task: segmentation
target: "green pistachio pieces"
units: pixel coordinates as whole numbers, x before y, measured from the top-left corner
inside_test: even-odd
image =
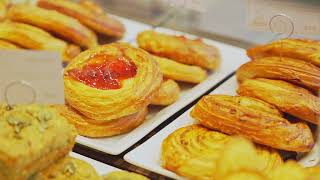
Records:
[[[8,124],[13,127],[15,135],[15,137],[20,139],[21,138],[20,133],[22,130],[24,128],[31,125],[31,122],[25,120],[21,117],[13,116],[15,115],[11,115],[9,116],[8,116],[6,120],[7,120]]]

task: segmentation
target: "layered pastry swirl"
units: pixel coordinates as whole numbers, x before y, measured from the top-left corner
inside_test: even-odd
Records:
[[[94,125],[106,125],[111,126],[110,123],[118,123],[121,121],[124,123],[133,121],[132,123],[137,125],[145,116],[146,112],[146,108],[151,102],[152,97],[158,90],[162,81],[162,75],[159,68],[156,63],[148,53],[140,49],[132,47],[124,43],[114,43],[87,50],[79,55],[66,67],[64,76],[65,88],[65,95],[68,105],[75,109],[75,110],[86,118],[81,118],[85,122]],[[123,133],[123,131],[128,131],[125,127],[120,125],[116,134]],[[104,129],[104,135],[99,133],[99,136],[109,136],[111,133]],[[82,135],[92,136],[92,134],[83,133]],[[84,124],[84,127],[91,127]]]
[[[226,145],[232,138],[224,134],[210,130],[199,125],[186,126],[175,131],[171,134],[163,141],[161,157],[163,167],[185,177],[192,179],[211,179],[216,176],[218,168],[217,164],[223,151],[225,151]],[[268,171],[282,163],[282,160],[278,153],[260,147],[257,151],[258,155],[263,159],[262,164],[258,167],[263,171]]]
[[[204,97],[199,101],[191,112],[191,116],[205,126],[209,128],[233,135],[241,135],[257,143],[284,150],[300,152],[307,152],[311,150],[314,144],[313,136],[309,127],[304,123],[291,123],[280,115],[274,107],[260,100],[248,97],[220,95],[209,95]],[[268,97],[271,98],[276,96],[268,94]]]

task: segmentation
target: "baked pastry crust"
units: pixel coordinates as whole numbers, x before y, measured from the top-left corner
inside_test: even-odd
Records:
[[[7,41],[1,40],[0,41],[0,49],[19,49],[19,47],[14,44],[11,43]]]
[[[65,15],[53,10],[49,10],[30,5],[26,5],[22,4],[23,5],[14,5],[10,7],[7,13],[7,17],[11,20],[36,26],[54,34],[67,40],[77,45],[84,47],[89,48],[93,47],[97,45],[97,38],[95,34],[91,30],[84,26],[77,20],[71,17]]]
[[[257,143],[269,146],[275,148],[289,151],[306,152],[310,151],[314,144],[313,136],[309,127],[304,123],[290,123],[289,121],[274,113],[270,113],[271,110],[270,105],[266,105],[263,101],[248,97],[219,95],[207,95],[202,98],[195,106],[191,113],[192,117],[197,120],[203,125],[211,129],[218,130],[224,133],[232,135],[241,135]],[[274,96],[269,94],[268,96]]]
[[[151,104],[156,105],[169,105],[175,102],[179,99],[180,92],[180,88],[178,84],[174,81],[169,79],[170,80],[164,80],[161,84],[160,89],[156,92],[152,98],[151,103]]]
[[[59,113],[67,119],[68,119],[70,123],[74,125],[80,135],[88,137],[106,137],[113,136],[126,133],[132,130],[137,127],[144,122],[147,114],[147,108],[144,109],[132,115],[131,115],[117,119],[111,120],[101,124],[90,123],[95,120],[92,120],[86,117],[73,108],[67,105],[55,105],[54,108],[56,108]]]
[[[320,99],[307,90],[303,88],[294,85],[281,80],[272,80],[260,78],[256,79],[249,79],[245,81],[240,85],[237,93],[244,96],[248,96],[260,99],[271,104],[272,104],[282,111],[299,118],[310,122],[316,124],[320,125]]]
[[[130,172],[122,171],[116,171],[112,172],[108,174],[103,177],[104,180],[148,180],[150,179],[146,177],[139,174],[134,173]]]
[[[74,18],[86,26],[99,33],[101,33],[109,36],[118,37],[118,38],[123,36],[125,32],[125,29],[123,25],[117,20],[111,17],[110,17],[106,14],[94,13],[89,9],[78,3],[67,0],[39,0],[37,4],[38,4],[39,7],[52,10],[55,10],[59,12]]]
[[[98,174],[94,168],[89,164],[84,161],[68,156],[66,157],[61,159],[37,174],[35,177],[35,180],[53,180],[51,179],[58,180],[102,180],[102,177],[98,175]]]
[[[61,116],[53,109],[46,106],[34,105],[22,105],[13,107],[13,109],[5,109],[7,106],[1,106],[0,127],[1,125],[0,139],[1,143],[0,150],[0,164],[1,168],[0,173],[0,179],[7,180],[18,180],[27,178],[36,172],[45,168],[55,161],[65,156],[72,148],[77,134],[75,128],[67,122],[65,118]]]
[[[65,42],[52,36],[45,31],[36,27],[26,24],[7,21],[0,23],[0,38],[5,40],[16,44],[20,46],[28,49],[43,50],[56,51],[60,53],[64,61],[69,61],[73,58],[80,53],[80,47],[73,45],[69,45]]]
[[[89,0],[80,0],[79,3],[79,4],[97,15],[104,15],[105,13],[103,9],[97,4],[93,1]]]
[[[283,80],[305,87],[314,91],[320,90],[320,68],[317,67],[310,63],[299,60],[289,58],[279,57],[267,57],[265,58],[258,59],[249,62],[241,66],[237,71],[237,78],[240,83],[247,79],[260,78],[266,78],[270,79]]]
[[[226,144],[231,140],[231,137],[221,133],[214,131],[210,131],[210,130],[199,125],[193,125],[181,128],[175,131],[171,134],[163,141],[162,146],[161,158],[163,167],[189,179],[212,179],[215,177],[217,170],[217,162],[225,148]],[[261,170],[266,170],[271,167],[275,167],[283,162],[282,161],[278,153],[261,148],[259,150],[264,161]]]
[[[139,47],[146,50],[151,53],[159,56],[169,58],[178,62],[191,65],[196,65],[208,69],[215,69],[219,66],[220,62],[220,54],[219,50],[215,47],[210,45],[205,44],[205,43],[198,39],[192,40],[186,38],[182,36],[176,36],[164,34],[149,30],[142,32],[138,35],[137,40]]]
[[[247,54],[250,58],[254,59],[258,59],[264,57],[275,56],[279,56],[293,58],[298,59],[309,62],[317,66],[320,66],[320,42],[318,41],[306,39],[283,39],[281,40],[275,41],[269,44],[254,47],[248,50],[247,49]]]
[[[172,79],[177,81],[181,81],[191,83],[199,83],[203,81],[207,78],[207,72],[203,69],[197,66],[192,66],[183,64],[169,59],[153,55],[153,57],[159,65],[162,73],[165,78]]]
[[[79,54],[65,69],[64,77],[65,91],[65,97],[70,106],[74,108],[87,117],[94,123],[99,124],[108,121],[121,118],[139,112],[150,104],[152,96],[160,87],[162,80],[162,75],[157,64],[147,52],[124,43],[113,43],[110,44],[90,49]],[[94,59],[96,55],[106,56],[105,61],[109,61],[121,58],[123,59],[130,60],[134,63],[137,68],[136,75],[132,78],[127,79],[122,81],[122,86],[120,89],[106,90],[96,89],[70,77],[68,73],[71,70],[80,68],[87,64],[89,60]]]

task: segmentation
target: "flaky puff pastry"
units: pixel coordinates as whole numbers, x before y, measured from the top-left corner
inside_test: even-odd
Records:
[[[175,81],[168,79],[162,82],[159,90],[155,93],[153,97],[152,96],[151,104],[156,105],[169,105],[175,102],[179,99],[180,93],[180,88],[178,84]]]
[[[122,171],[116,171],[109,173],[102,178],[105,180],[149,180],[149,178],[142,176],[142,175],[130,172]]]
[[[209,95],[202,98],[195,106],[191,113],[192,117],[197,120],[203,125],[211,129],[218,130],[227,134],[243,136],[257,143],[284,150],[302,152],[307,152],[311,150],[314,144],[313,136],[309,127],[304,123],[291,123],[276,113],[272,112],[274,108],[262,101],[249,97],[218,95]]]
[[[320,124],[320,101],[319,97],[314,96],[312,93],[305,89],[281,80],[273,80],[267,79],[260,78],[256,79],[249,79],[245,81],[240,85],[237,93],[244,96],[248,96],[260,99],[271,104],[272,104],[282,111],[304,120],[308,121],[315,124]]]
[[[125,34],[125,29],[123,25],[117,20],[111,17],[110,17],[106,14],[100,14],[94,13],[89,8],[85,7],[78,3],[70,1],[71,0],[39,0],[38,3],[37,3],[39,7],[52,10],[55,10],[68,16],[72,17],[76,19],[83,24],[93,30],[99,33],[101,33],[108,36],[117,37],[121,37]]]
[[[320,66],[320,41],[317,41],[305,39],[283,39],[281,40],[275,41],[269,44],[254,47],[248,50],[247,49],[247,54],[250,58],[254,59],[258,59],[264,57],[275,56],[279,56],[293,58],[298,59],[309,62],[317,66]]]
[[[95,120],[90,119],[83,115],[73,108],[67,105],[55,105],[54,108],[72,124],[75,126],[79,134],[83,136],[96,138],[99,137],[106,137],[113,136],[126,133],[132,130],[141,124],[145,120],[147,113],[147,107],[139,112],[135,113],[131,115],[111,120],[100,124],[90,123]]]
[[[162,75],[157,64],[149,54],[143,50],[136,48],[124,43],[114,43],[90,49],[79,54],[65,69],[64,77],[65,93],[66,99],[70,106],[71,106],[90,119],[94,120],[94,123],[101,123],[133,114],[141,111],[148,105],[150,104],[152,96],[160,87],[162,80]],[[72,70],[81,68],[93,62],[98,63],[96,64],[117,60],[131,61],[136,67],[136,73],[134,77],[122,81],[122,87],[118,89],[112,89],[104,90],[91,87],[71,77],[69,73]]]
[[[320,68],[310,63],[295,59],[290,58],[278,57],[265,57],[267,58],[256,59],[255,61],[251,61],[241,66],[237,71],[237,78],[240,83],[247,79],[260,78],[267,78],[271,79],[284,80],[307,88],[312,90],[316,92],[320,90]]]
[[[19,49],[19,47],[12,43],[4,40],[0,40],[0,49]]]
[[[71,17],[65,15],[53,10],[49,10],[30,5],[26,5],[22,4],[23,5],[14,5],[10,7],[7,13],[7,17],[11,20],[28,24],[36,26],[50,32],[71,42],[77,45],[88,48],[93,47],[97,45],[97,38],[95,34],[89,29],[83,25],[77,20]]]
[[[192,40],[186,38],[182,36],[169,35],[149,30],[142,32],[138,35],[137,40],[139,47],[146,50],[151,53],[159,56],[166,57],[171,59],[182,63],[192,65],[196,65],[208,69],[215,69],[219,66],[220,62],[220,54],[219,50],[215,47],[207,44],[198,39]]]
[[[92,166],[86,162],[82,160],[68,156],[66,157],[61,159],[50,166],[44,170],[38,173],[34,176],[34,180],[53,180],[51,179],[58,180],[102,180],[102,178]]]
[[[224,150],[225,152],[226,144],[233,138],[227,135],[214,131],[212,131],[199,125],[186,126],[175,131],[171,134],[163,141],[162,146],[161,158],[163,167],[189,179],[213,179],[217,172],[218,167],[217,162]],[[260,167],[262,171],[267,171],[271,168],[277,167],[282,161],[280,155],[274,151],[270,151],[264,148],[259,148],[257,153],[263,160],[259,167]]]
[[[160,67],[161,72],[162,72],[164,77],[178,81],[181,81],[191,83],[199,83],[203,81],[207,78],[207,72],[203,69],[197,66],[186,65],[169,59],[153,55],[153,58],[156,60]]]
[[[5,40],[16,44],[27,49],[42,50],[56,51],[60,53],[64,61],[69,61],[73,58],[80,53],[80,49],[78,46],[67,44],[65,41],[55,38],[45,31],[36,27],[26,24],[14,22],[6,21],[1,23],[0,24],[0,38]]]

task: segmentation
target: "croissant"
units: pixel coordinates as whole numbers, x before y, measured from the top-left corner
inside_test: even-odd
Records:
[[[78,45],[86,48],[93,47],[97,45],[97,38],[95,34],[90,30],[86,27],[79,23],[79,21],[70,17],[60,13],[53,10],[48,10],[34,6],[30,5],[14,5],[7,11],[7,17],[12,20],[15,21],[33,25],[41,28],[54,34]]]
[[[137,40],[139,47],[146,50],[151,53],[160,56],[168,58],[186,64],[199,66],[208,69],[215,69],[219,66],[220,62],[220,54],[219,50],[215,47],[210,45],[205,44],[205,43],[198,39],[192,40],[186,38],[182,36],[176,36],[164,34],[149,30],[142,32],[138,35]]]
[[[161,72],[162,72],[164,77],[167,78],[179,81],[187,82],[192,83],[199,83],[203,81],[207,78],[207,72],[203,69],[197,66],[193,66],[187,65],[165,58],[163,58],[158,56],[154,56],[152,57],[156,60],[160,67]]]
[[[150,104],[152,95],[160,88],[162,80],[162,75],[158,66],[151,56],[143,50],[136,48],[124,43],[112,43],[87,50],[81,53],[69,63],[65,70],[64,76],[65,94],[66,99],[70,106],[74,108],[92,121],[92,123],[100,124],[134,114],[143,110],[146,106]]]
[[[75,109],[67,105],[55,105],[54,108],[72,124],[75,126],[79,134],[83,136],[96,138],[99,137],[106,137],[113,136],[129,132],[130,131],[140,125],[145,119],[148,112],[146,108],[134,114],[116,119],[111,120],[103,123],[97,124],[91,122],[95,120],[93,120],[88,118],[80,113]]]
[[[99,33],[101,33],[110,36],[118,37],[122,37],[125,31],[124,26],[117,20],[104,14],[103,15],[101,14],[97,16],[97,13],[93,13],[90,9],[88,9],[80,4],[67,0],[39,0],[38,2],[38,6],[42,8],[53,10],[55,10],[66,15],[74,18],[86,26]]]
[[[156,105],[161,105],[166,106],[164,105],[169,105],[175,102],[179,99],[180,89],[179,85],[174,81],[169,79],[162,82],[159,90],[155,94],[152,98],[151,103],[151,104]]]
[[[305,89],[286,82],[279,80],[272,80],[260,78],[254,80],[252,79],[244,81],[239,87],[237,93],[244,96],[248,96],[260,99],[264,101],[274,105],[282,111],[304,120],[308,121],[312,123],[320,125],[320,99]]]
[[[310,63],[294,59],[289,58],[271,57],[267,57],[248,62],[241,66],[237,71],[237,78],[240,83],[247,79],[260,78],[265,78],[283,80],[305,87],[312,90],[316,91],[320,90],[320,68],[315,66]]]
[[[11,43],[7,41],[1,40],[0,41],[0,49],[19,49],[19,47],[14,44]]]
[[[162,146],[161,159],[163,167],[189,179],[212,179],[215,177],[218,168],[217,163],[221,155],[229,141],[233,138],[226,135],[215,131],[211,131],[199,125],[186,126],[175,131],[171,134],[163,141]],[[259,167],[264,171],[268,171],[282,163],[282,160],[278,153],[264,148],[259,148],[257,153],[263,160]]]
[[[80,53],[80,47],[73,45],[69,45],[65,42],[52,36],[48,33],[36,27],[21,23],[11,22],[8,21],[0,23],[0,38],[16,44],[22,47],[30,49],[56,51],[60,53],[64,61],[69,61],[78,54]]]
[[[250,58],[254,59],[258,59],[263,57],[276,56],[288,57],[291,58],[298,59],[309,62],[317,66],[320,66],[320,42],[318,41],[303,39],[283,39],[281,40],[275,41],[270,44],[263,45],[261,46],[257,46],[248,50],[247,49],[247,54]]]
[[[274,108],[272,108],[264,102],[248,97],[236,97],[221,95],[209,95],[202,98],[195,106],[191,113],[192,117],[197,120],[203,125],[211,129],[218,130],[224,133],[234,135],[241,135],[257,143],[269,146],[275,148],[289,151],[306,152],[310,151],[314,144],[313,137],[310,128],[304,123],[291,123],[274,112]]]

